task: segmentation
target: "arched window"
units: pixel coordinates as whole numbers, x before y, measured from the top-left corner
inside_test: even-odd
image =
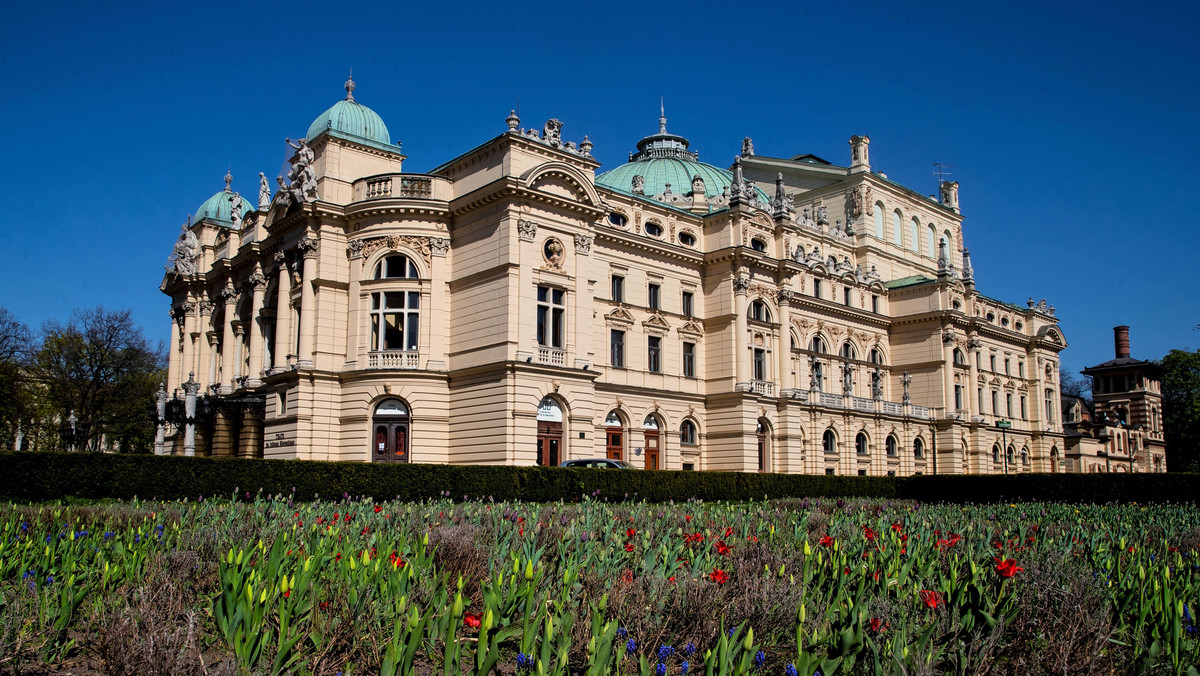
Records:
[[[409,461],[410,453],[410,412],[406,404],[398,399],[386,399],[376,406],[372,419],[373,434],[372,439],[371,461],[385,463],[404,463]]]
[[[1021,463],[1024,467],[1029,465],[1029,458],[1028,449],[1024,448],[1020,452]]]
[[[760,252],[765,252],[767,249],[767,245],[765,241],[759,238],[753,238],[750,243],[753,250]]]
[[[923,442],[921,438],[916,438],[913,443],[913,453],[915,459],[924,459],[924,446]]]
[[[419,279],[418,269],[411,259],[402,254],[388,255],[376,265],[374,279]]]
[[[884,213],[882,204],[876,203],[874,207],[874,220],[876,237],[881,241],[885,239],[884,222]]]
[[[852,360],[857,358],[857,354],[853,344],[848,341],[842,345],[841,356],[845,359]]]
[[[992,458],[994,463],[998,464],[1000,461],[1000,448],[998,444],[994,444],[992,448]]]
[[[892,457],[898,457],[898,444],[897,439],[893,436],[889,435],[887,438],[885,443],[887,456]]]
[[[1009,465],[1012,465],[1014,462],[1014,456],[1015,450],[1012,446],[1008,446],[1006,450],[1006,460]]]
[[[680,432],[680,441],[681,445],[686,445],[693,446],[697,444],[697,429],[695,424],[689,420],[685,420],[681,423]]]
[[[926,249],[924,254],[932,257],[936,257],[936,247],[937,235],[935,226],[931,224],[928,226],[926,242]]]
[[[653,222],[647,222],[645,225],[645,233],[650,236],[658,238],[662,236],[663,232],[663,228],[660,224]]]
[[[618,212],[613,212],[608,215],[608,221],[613,225],[617,227],[623,227],[626,225],[627,221],[626,217]]]
[[[949,230],[945,230],[943,233],[942,240],[945,244],[948,257],[952,257],[952,252],[954,251],[954,247],[952,238],[951,234]]]
[[[821,335],[816,335],[811,339],[809,349],[813,352],[823,354],[827,352],[826,343]]]
[[[823,435],[823,451],[826,453],[836,453],[837,449],[836,436],[832,430],[826,430]]]
[[[868,361],[873,364],[879,365],[883,365],[882,352],[877,348],[872,348],[869,352]]]
[[[961,349],[955,348],[953,351],[953,363],[956,365],[961,365],[966,366],[966,361],[965,356]]]
[[[910,225],[910,240],[909,244],[911,249],[915,252],[919,251],[920,248],[919,243],[919,222],[916,216],[911,218]]]
[[[893,233],[894,243],[898,246],[902,246],[903,235],[902,228],[902,213],[897,209],[893,214]]]
[[[769,309],[764,301],[757,299],[751,302],[748,314],[749,319],[765,322],[770,322],[770,314]]]
[[[861,455],[868,455],[868,441],[866,435],[861,432],[856,435],[855,446],[856,454]]]
[[[694,247],[696,243],[696,239],[695,236],[688,232],[682,232],[679,236],[679,241],[681,245],[689,247]]]

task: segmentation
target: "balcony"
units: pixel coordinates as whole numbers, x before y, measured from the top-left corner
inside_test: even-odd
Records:
[[[930,409],[926,407],[912,405],[911,408],[911,416],[922,419],[930,419]]]
[[[556,366],[565,366],[566,362],[566,350],[549,347],[539,347],[537,357],[538,363]]]
[[[368,353],[367,368],[382,370],[414,370],[419,368],[419,351],[387,350],[385,351],[375,351]]]
[[[751,391],[755,394],[763,396],[775,396],[775,383],[771,381],[757,380],[751,380]]]
[[[353,183],[353,198],[355,202],[386,199],[449,200],[451,196],[450,182],[444,178],[418,174],[397,174],[378,175],[361,179]]]
[[[871,399],[856,397],[851,397],[851,406],[853,409],[867,412],[874,412],[874,401]]]
[[[891,415],[903,415],[903,405],[896,402],[884,401],[882,404],[882,412]]]
[[[843,408],[843,396],[831,393],[822,392],[818,393],[818,398],[817,402],[819,405],[834,408]]]

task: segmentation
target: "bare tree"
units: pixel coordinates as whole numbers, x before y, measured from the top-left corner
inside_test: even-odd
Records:
[[[67,446],[80,450],[98,450],[104,447],[136,452],[146,452],[152,447],[154,430],[148,414],[154,394],[165,368],[165,355],[162,346],[151,347],[140,328],[134,325],[129,310],[109,311],[102,307],[86,310],[76,310],[67,324],[48,322],[43,326],[43,339],[34,361],[38,375],[61,420],[66,421],[73,412],[75,419],[73,430],[64,425],[61,431],[69,437]]]
[[[1060,390],[1063,395],[1068,395],[1081,398],[1090,404],[1091,400],[1091,391],[1092,385],[1090,376],[1077,375],[1067,369],[1060,369]]]
[[[28,366],[33,341],[31,332],[25,324],[21,322],[6,308],[0,308],[0,431],[3,435],[3,448],[13,448],[17,434],[24,435],[28,431],[22,429],[22,423],[26,422],[32,405]]]

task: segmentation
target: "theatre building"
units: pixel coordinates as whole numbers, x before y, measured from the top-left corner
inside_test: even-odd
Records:
[[[705,164],[686,138],[649,119],[626,164],[602,168],[587,137],[568,140],[558,119],[527,129],[516,115],[498,116],[496,137],[464,142],[464,153],[425,173],[405,173],[405,156],[380,116],[354,99],[354,82],[346,82],[346,97],[312,121],[304,138],[293,140],[287,176],[259,176],[245,195],[235,190],[231,178],[198,208],[179,234],[161,288],[172,302],[169,380],[161,394],[160,453],[370,462],[557,464],[564,459],[608,456],[649,468],[864,475],[1065,471],[1057,357],[1067,344],[1046,301],[1015,304],[987,297],[975,286],[956,183],[944,182],[936,199],[906,188],[871,170],[868,137],[851,136],[844,165],[809,155],[777,157],[757,154],[751,140],[720,152],[729,162]]]

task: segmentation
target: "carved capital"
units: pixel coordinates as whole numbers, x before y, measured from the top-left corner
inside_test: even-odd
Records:
[[[948,330],[943,332],[942,336],[943,344],[948,345],[954,343],[956,338],[954,330]]]
[[[350,240],[347,244],[347,254],[350,259],[357,259],[363,257],[364,245],[363,240]]]
[[[199,302],[199,310],[202,315],[206,315],[211,314],[213,309],[214,309],[215,305],[212,301],[205,299]]]
[[[222,290],[218,294],[224,304],[231,304],[237,300],[237,292],[231,284],[221,289]]]
[[[582,255],[586,255],[590,254],[590,250],[594,240],[593,235],[584,234],[580,233],[575,235],[575,242],[576,252]]]
[[[790,305],[795,295],[793,291],[786,289],[782,289],[777,292],[777,302],[781,305]]]
[[[304,258],[309,259],[316,258],[318,254],[318,241],[316,238],[308,237],[304,237],[299,241],[297,246],[302,253]]]
[[[273,255],[273,260],[276,262],[274,263],[282,265],[286,259],[286,254],[282,251],[276,251]]]
[[[185,316],[193,314],[197,308],[197,304],[193,301],[185,301],[179,308],[181,316]]]
[[[430,237],[428,241],[431,254],[436,257],[445,257],[449,251],[450,241],[448,238],[438,237]]]
[[[750,281],[748,278],[739,276],[733,279],[733,288],[736,295],[745,295],[750,287]]]
[[[260,270],[256,270],[248,277],[248,283],[253,289],[260,290],[265,289],[267,282],[265,275]]]
[[[532,221],[523,219],[519,220],[517,225],[518,237],[520,241],[532,241],[536,238],[537,224]]]

